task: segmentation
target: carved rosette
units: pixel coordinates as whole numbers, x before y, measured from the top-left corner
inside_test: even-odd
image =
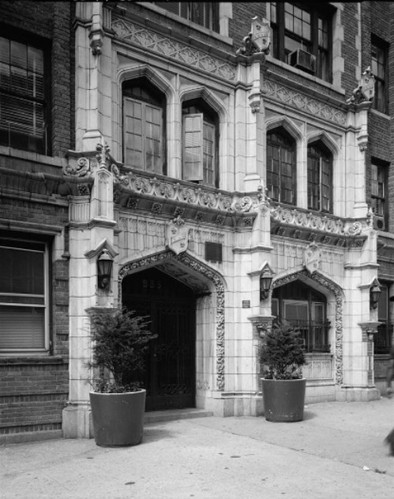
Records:
[[[336,385],[341,385],[343,382],[343,308],[342,304],[343,300],[343,296],[341,288],[335,283],[322,275],[317,271],[311,274],[305,269],[303,270],[280,278],[273,282],[272,287],[275,288],[285,285],[298,279],[301,277],[307,277],[307,278],[315,281],[333,293],[335,300],[335,378]]]
[[[129,274],[153,265],[158,266],[163,263],[172,259],[200,274],[212,282],[216,291],[216,389],[222,392],[225,388],[225,334],[224,311],[225,304],[224,285],[222,278],[219,274],[206,265],[198,261],[186,253],[176,255],[170,251],[159,253],[130,262],[121,267],[118,274],[119,284],[119,297],[121,297],[121,284],[123,279]]]

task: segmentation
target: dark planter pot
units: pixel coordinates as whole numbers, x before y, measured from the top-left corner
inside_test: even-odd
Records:
[[[303,420],[304,410],[305,395],[306,379],[280,380],[266,379],[262,379],[264,410],[265,420],[275,422],[294,422]]]
[[[90,401],[92,412],[94,433],[95,439],[97,445],[106,447],[119,446],[128,446],[140,444],[143,436],[143,429],[145,406],[146,390],[140,390],[135,392],[119,393],[104,393],[90,392]]]

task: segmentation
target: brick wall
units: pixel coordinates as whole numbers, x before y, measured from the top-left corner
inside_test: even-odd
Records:
[[[60,359],[54,358],[32,359],[1,359],[0,364],[1,391],[0,396],[0,437],[14,433],[20,433],[34,431],[56,430],[61,429],[61,412],[67,399],[68,387],[68,366]]]

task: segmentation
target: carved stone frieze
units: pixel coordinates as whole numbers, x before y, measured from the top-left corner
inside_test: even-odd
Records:
[[[155,32],[146,28],[133,23],[128,20],[117,18],[115,15],[112,22],[112,28],[115,33],[115,36],[123,41],[130,42],[148,50],[174,60],[179,63],[187,65],[216,76],[228,81],[234,81],[236,77],[235,67],[202,51]]]
[[[346,113],[306,95],[271,81],[265,79],[263,80],[261,89],[264,94],[297,109],[300,109],[313,115],[336,124],[345,125],[346,121]]]
[[[231,194],[217,191],[213,189],[198,185],[194,187],[182,182],[169,178],[160,178],[148,176],[142,172],[140,173],[130,171],[121,175],[118,168],[112,168],[115,179],[123,188],[132,193],[141,194],[146,194],[161,199],[167,199],[173,201],[184,203],[198,207],[211,209],[225,212],[242,214],[252,212],[257,212],[262,202],[267,203],[261,197],[259,192],[252,195],[245,195],[238,193]]]
[[[273,281],[272,288],[278,288],[301,278],[306,278],[315,281],[333,293],[335,301],[335,323],[334,327],[335,347],[335,378],[336,384],[341,385],[343,382],[343,304],[343,294],[341,289],[337,284],[321,274],[317,271],[312,274],[304,268],[303,270],[293,273]]]
[[[316,212],[313,213],[305,210],[285,207],[276,204],[271,206],[271,231],[273,234],[339,246],[354,247],[362,247],[370,229],[370,221],[368,218],[360,220],[345,219]]]
[[[144,269],[153,266],[168,272],[172,275],[176,274],[177,270],[185,267],[190,270],[190,275],[195,276],[201,275],[204,278],[196,281],[202,292],[205,285],[200,282],[208,279],[213,285],[216,292],[216,316],[215,320],[216,330],[216,389],[222,392],[225,388],[225,332],[224,309],[225,305],[224,284],[222,277],[214,270],[207,265],[197,260],[186,252],[176,255],[171,251],[165,251],[141,258],[125,264],[119,270],[118,276],[119,282],[119,297],[122,297],[122,281],[127,275]],[[186,273],[178,271],[177,279]],[[187,283],[190,287],[189,277],[189,273],[187,273]],[[171,267],[169,271],[169,264]]]

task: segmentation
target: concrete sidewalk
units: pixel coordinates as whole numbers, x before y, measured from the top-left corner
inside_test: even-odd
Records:
[[[343,403],[337,402],[314,404],[306,407],[304,421],[297,423],[271,423],[262,418],[221,418],[211,417],[146,424],[143,443],[139,446],[123,448],[102,448],[95,445],[94,440],[58,440],[4,445],[0,447],[0,498],[8,498],[146,498],[238,498],[334,498],[381,499],[394,497],[394,457],[389,456],[388,449],[383,440],[394,426],[394,399],[382,398],[376,401]]]

